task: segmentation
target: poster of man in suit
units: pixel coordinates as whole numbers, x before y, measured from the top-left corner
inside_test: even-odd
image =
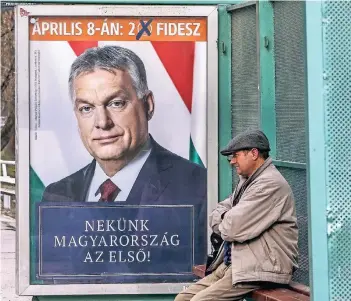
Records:
[[[36,202],[38,222],[37,280],[46,283],[71,283],[72,279],[81,283],[99,282],[104,283],[177,282],[193,280],[192,265],[205,263],[207,248],[207,133],[206,129],[207,77],[206,19],[179,20],[123,19],[73,18],[66,22],[53,18],[34,18],[30,18],[30,80],[31,84],[30,107],[30,162],[33,173],[42,187],[41,197],[30,202]]]

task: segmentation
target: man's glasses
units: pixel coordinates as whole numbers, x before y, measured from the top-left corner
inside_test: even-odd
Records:
[[[228,162],[231,162],[235,155],[231,154],[233,155],[228,155],[227,158]]]
[[[228,155],[227,158],[228,162],[231,162],[234,157],[236,157],[239,151],[238,152],[237,152],[234,154]],[[255,148],[248,148],[250,149],[245,149],[239,150],[244,152],[246,153],[254,149]]]

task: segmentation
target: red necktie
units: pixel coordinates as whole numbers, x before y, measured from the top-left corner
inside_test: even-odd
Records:
[[[113,202],[116,197],[120,191],[120,189],[109,179],[108,179],[102,183],[99,189],[101,194],[100,199],[99,201],[104,202]]]

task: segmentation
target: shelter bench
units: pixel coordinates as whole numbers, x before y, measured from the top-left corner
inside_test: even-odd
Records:
[[[261,289],[257,290],[248,296],[251,300],[258,301],[310,301],[310,288],[300,283],[292,282],[288,285],[284,286],[283,285],[266,289]],[[205,265],[199,265],[193,267],[193,273],[197,276],[201,278],[205,277]]]

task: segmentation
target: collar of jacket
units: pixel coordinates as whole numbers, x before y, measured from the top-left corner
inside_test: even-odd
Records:
[[[234,195],[232,199],[232,203],[234,207],[239,201],[243,193],[250,183],[252,183],[266,168],[272,164],[272,158],[270,157],[265,160],[265,161],[251,176],[244,181],[244,178],[240,176],[240,181]],[[239,187],[240,182],[243,182],[243,184]]]

